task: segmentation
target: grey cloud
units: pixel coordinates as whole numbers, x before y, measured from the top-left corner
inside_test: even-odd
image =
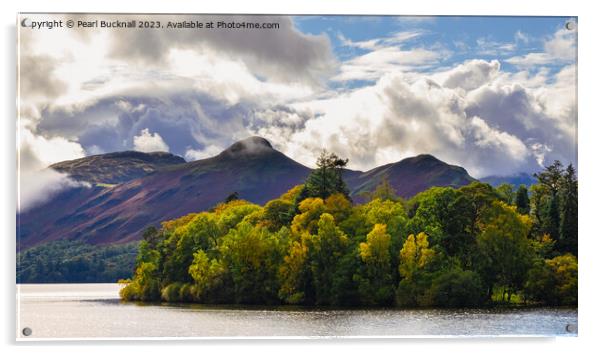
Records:
[[[253,108],[244,103],[231,105],[217,98],[196,92],[176,92],[162,98],[142,96],[119,96],[109,97],[90,103],[79,110],[75,107],[68,107],[48,109],[42,112],[42,118],[37,126],[37,133],[43,135],[60,135],[75,138],[89,154],[101,151],[107,152],[134,149],[133,138],[146,128],[151,132],[158,133],[173,153],[184,156],[188,149],[202,149],[210,145],[227,146],[236,138],[247,135],[247,127],[253,124],[259,126],[263,123],[260,119],[252,123]]]
[[[42,55],[27,55],[25,54],[20,57],[19,63],[20,93],[30,98],[39,97],[46,99],[52,99],[57,97],[64,93],[67,87],[65,82],[61,80],[54,74],[57,64],[56,60],[48,56]]]
[[[538,112],[540,103],[536,102],[533,93],[517,85],[493,85],[497,63],[487,63],[493,75],[484,75],[476,68],[480,89],[474,90],[467,96],[465,91],[441,86],[427,77],[408,83],[403,75],[393,75],[371,87],[358,90],[364,92],[358,96],[352,94],[329,103],[332,107],[319,116],[308,117],[303,126],[292,128],[285,124],[271,123],[256,132],[289,148],[288,152],[296,159],[305,158],[304,163],[312,162],[306,157],[315,155],[322,148],[326,148],[351,159],[351,168],[366,170],[383,163],[396,161],[411,154],[430,153],[447,162],[464,166],[477,178],[491,174],[510,174],[518,172],[532,172],[540,169],[539,162],[543,155],[547,164],[554,158],[571,162],[573,149],[558,129],[548,127],[542,124],[552,124],[552,119]],[[366,104],[358,97],[365,97],[367,92],[379,98],[382,106],[386,108],[382,115],[371,116],[369,111],[358,109],[355,116],[342,117],[337,114],[338,108],[353,112],[350,107],[361,107]],[[282,111],[272,116],[284,121],[297,112]],[[323,103],[316,105],[308,103],[309,107],[322,107]],[[467,73],[468,82],[476,82]],[[457,79],[458,83],[465,84],[465,80]]]
[[[225,54],[237,59],[242,59],[249,68],[260,77],[266,77],[278,81],[319,83],[325,74],[333,71],[335,60],[330,47],[330,41],[326,35],[310,35],[301,33],[295,29],[291,18],[282,16],[230,16],[196,15],[174,17],[157,15],[139,17],[141,19],[162,21],[164,25],[169,21],[197,21],[206,22],[210,21],[272,23],[278,23],[280,27],[276,29],[258,29],[252,30],[230,29],[185,29],[171,30],[141,29],[126,31],[113,31],[111,57],[137,61],[148,64],[159,64],[165,61],[171,48],[190,49],[201,51],[206,48]]]
[[[452,69],[447,78],[442,85],[449,88],[461,88],[465,90],[473,90],[491,81],[491,79],[499,73],[500,65],[499,61],[496,60],[489,62],[482,60],[471,60]]]
[[[45,202],[55,195],[64,190],[79,187],[89,187],[88,183],[82,183],[72,180],[68,175],[46,168],[46,165],[39,159],[30,143],[26,141],[21,141],[21,145],[18,152],[19,170],[19,177],[18,181],[19,187],[19,194],[17,202],[17,213],[21,213]]]
[[[501,87],[491,86],[477,90],[471,98],[466,109],[467,114],[471,116],[478,116],[486,118],[487,122],[500,130],[516,136],[528,146],[546,145],[550,150],[546,152],[546,156],[543,162],[547,164],[557,158],[565,163],[572,162],[576,154],[576,144],[575,137],[562,131],[557,120],[544,114],[540,102],[534,102],[533,96],[522,86],[516,84],[509,87]],[[576,111],[571,111],[569,115],[576,120]],[[538,154],[541,152],[534,149],[533,154]],[[537,169],[536,165],[531,165],[530,169]]]

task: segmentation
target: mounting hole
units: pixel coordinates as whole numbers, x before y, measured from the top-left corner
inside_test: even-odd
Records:
[[[571,324],[567,324],[565,328],[566,332],[571,333],[575,333],[577,329],[576,326],[577,325]]]
[[[30,336],[32,333],[32,329],[28,327],[24,327],[26,328],[23,328],[22,333],[24,336]]]
[[[567,21],[565,24],[565,28],[570,31],[575,29],[576,27],[576,23],[573,21]]]

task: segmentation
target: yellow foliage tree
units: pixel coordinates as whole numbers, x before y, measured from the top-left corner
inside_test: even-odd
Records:
[[[434,258],[435,252],[429,248],[428,236],[423,231],[416,236],[409,235],[402,248],[400,251],[400,259],[399,272],[401,277],[411,280],[416,272],[418,270],[423,268]]]

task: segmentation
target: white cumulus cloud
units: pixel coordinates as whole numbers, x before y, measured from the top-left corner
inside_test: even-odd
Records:
[[[505,61],[509,63],[521,67],[530,67],[538,65],[545,65],[554,64],[554,65],[571,63],[576,61],[576,57],[577,53],[576,48],[576,44],[577,38],[576,31],[572,30],[568,30],[563,28],[555,32],[553,36],[544,41],[544,52],[534,52],[519,56],[513,56]]]
[[[193,149],[191,148],[187,149],[184,156],[187,161],[194,161],[203,159],[215,156],[222,152],[223,148],[214,145],[210,145],[203,149]]]
[[[141,130],[139,135],[134,137],[133,140],[134,150],[142,152],[155,152],[159,151],[164,152],[169,152],[169,147],[164,141],[162,137],[157,133],[150,133],[149,129],[145,129]]]

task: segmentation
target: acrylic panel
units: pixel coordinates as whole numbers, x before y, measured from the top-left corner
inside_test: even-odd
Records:
[[[63,14],[21,13],[18,17],[17,155],[18,195],[16,242],[17,340],[148,338],[259,338],[501,336],[577,336],[578,209],[577,122],[577,17],[424,16],[120,14]]]

